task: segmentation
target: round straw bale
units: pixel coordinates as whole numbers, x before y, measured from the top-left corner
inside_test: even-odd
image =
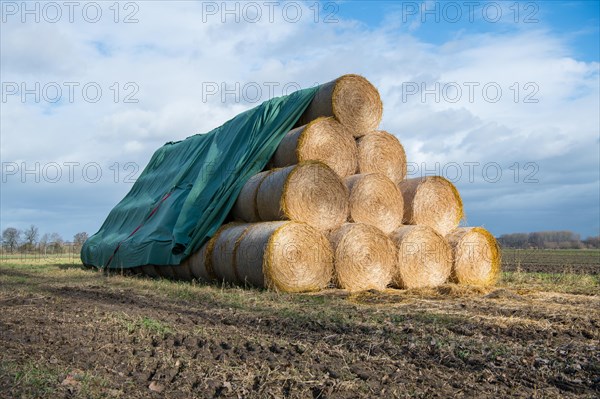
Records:
[[[185,259],[181,264],[173,266],[169,266],[171,267],[176,280],[186,281],[190,281],[193,279],[190,268],[189,262]]]
[[[454,230],[446,236],[452,250],[453,262],[451,280],[456,283],[474,285],[494,285],[500,273],[501,265],[501,251],[493,235],[485,229],[480,227],[462,227]]]
[[[240,220],[247,222],[254,222],[259,221],[256,204],[256,195],[260,185],[265,178],[272,171],[264,171],[252,176],[244,185],[232,209],[231,213],[234,218]]]
[[[153,265],[144,265],[140,267],[143,273],[147,276],[154,278],[159,278],[160,276]]]
[[[159,275],[163,278],[172,280],[175,279],[175,275],[171,266],[163,265],[155,265],[155,269]]]
[[[349,201],[349,218],[350,222],[365,223],[376,227],[388,234],[402,225],[403,214],[404,210],[403,205],[403,198],[398,186],[384,175],[377,173],[370,174],[360,174],[347,177],[344,181],[350,192]]]
[[[236,266],[235,253],[239,239],[245,234],[247,229],[250,225],[242,223],[230,223],[222,227],[214,237],[214,242],[211,249],[210,258],[211,263],[214,274],[218,280],[233,283],[238,283],[242,281],[239,276]]]
[[[215,276],[207,267],[208,260],[207,259],[207,255],[208,241],[200,249],[190,256],[189,261],[190,269],[192,276],[196,279],[200,281],[208,282],[214,280]]]
[[[358,139],[358,174],[376,173],[380,173],[385,175],[396,184],[400,183],[405,177],[407,172],[406,155],[403,147],[399,140],[393,135],[385,131],[378,130]]]
[[[403,226],[393,232],[390,237],[397,247],[398,251],[396,270],[392,281],[394,285],[400,288],[410,288],[433,287],[443,284],[450,276],[452,264],[450,247],[444,237],[428,226]]]
[[[272,159],[272,165],[277,168],[296,164],[300,162],[312,160],[321,161],[332,169],[342,178],[354,174],[357,168],[357,147],[351,131],[332,117],[320,117],[304,126],[298,127],[288,132],[279,145]]]
[[[336,228],[346,221],[348,212],[348,190],[341,180],[332,169],[320,162],[314,161],[308,161],[295,165],[276,170],[267,176],[258,189],[257,198],[257,206],[260,219],[264,221],[272,221],[288,219],[300,222],[304,222],[320,230]]]
[[[382,119],[383,107],[379,93],[375,87],[364,77],[358,75],[348,74],[341,77],[331,82],[322,85],[302,116],[297,126],[304,125],[322,116],[333,116],[344,125],[351,129],[356,137],[360,137],[370,131],[376,129]]]
[[[346,223],[331,233],[329,237],[334,251],[334,279],[338,287],[352,291],[356,291],[372,289],[384,290],[391,281],[395,269],[396,257],[396,249],[392,241],[380,230],[376,227],[361,223]]]
[[[304,223],[279,221],[252,224],[247,230],[245,235],[240,239],[235,256],[238,267],[238,272],[242,280],[256,286],[286,292],[303,292],[319,290],[325,288],[331,280],[333,271],[333,255],[330,244],[324,234]]]
[[[461,198],[457,190],[453,184],[445,178],[438,176],[427,176],[418,178],[408,179],[402,182],[399,186],[404,198],[404,212],[403,223],[414,225],[426,225],[432,227],[444,236],[457,227],[463,217],[463,206]]]

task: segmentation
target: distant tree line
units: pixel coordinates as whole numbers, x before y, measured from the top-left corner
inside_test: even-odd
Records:
[[[75,251],[80,251],[83,244],[88,238],[88,234],[84,232],[75,233],[72,242],[65,241],[59,233],[45,233],[40,237],[38,226],[32,225],[22,231],[13,227],[8,227],[2,231],[1,242],[1,248],[4,253],[18,253],[38,252],[52,254],[63,253],[67,246]],[[542,249],[575,249],[600,248],[600,236],[595,236],[582,240],[578,234],[570,231],[543,231],[541,232],[503,234],[498,239],[500,246],[508,248],[527,249],[531,248]]]
[[[1,242],[1,248],[4,253],[25,253],[38,252],[52,254],[59,254],[64,252],[67,248],[73,248],[74,251],[80,251],[83,244],[88,238],[87,232],[80,232],[74,235],[73,240],[70,242],[64,240],[61,235],[55,232],[51,233],[44,233],[41,237],[37,226],[32,225],[23,231],[13,227],[8,227],[2,231]]]
[[[589,237],[581,241],[580,235],[570,231],[541,231],[543,232],[503,234],[498,239],[499,244],[503,247],[510,248],[526,249],[530,248],[543,249],[575,249],[600,248],[600,236]]]

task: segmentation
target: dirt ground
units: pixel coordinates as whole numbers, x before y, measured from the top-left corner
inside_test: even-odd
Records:
[[[600,250],[538,250],[534,249],[528,250],[503,249],[502,254],[502,270],[512,272],[517,271],[541,273],[560,273],[589,274],[600,274]]]
[[[436,289],[349,294],[338,289],[316,294],[289,295],[225,286],[208,286],[117,276],[108,276],[66,265],[38,265],[0,264],[0,398],[48,397],[183,398],[328,398],[461,397],[476,398],[598,397],[600,393],[600,290],[597,277],[574,280],[528,282],[528,274],[507,276],[498,287],[486,289],[446,285]]]

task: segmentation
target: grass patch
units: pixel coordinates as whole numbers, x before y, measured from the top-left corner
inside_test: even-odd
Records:
[[[44,293],[45,287],[76,287],[99,286],[108,290],[121,290],[134,291],[142,295],[155,296],[191,305],[200,305],[252,313],[258,317],[278,316],[300,323],[316,319],[335,324],[343,324],[351,322],[353,311],[357,305],[370,307],[380,304],[389,310],[388,303],[396,305],[412,298],[434,298],[465,297],[462,291],[454,296],[444,292],[434,292],[429,295],[427,290],[422,292],[396,291],[402,294],[374,293],[369,292],[351,295],[346,293],[328,292],[314,294],[284,294],[255,289],[249,289],[221,284],[206,285],[193,283],[115,275],[108,276],[88,270],[79,269],[80,264],[74,266],[53,258],[51,263],[20,261],[0,262],[0,282],[5,286],[4,293],[38,291]],[[518,272],[504,272],[498,285],[510,289],[592,295],[600,295],[600,275],[562,273]],[[150,334],[165,335],[172,331],[171,327],[156,320],[126,320],[128,330],[140,330]],[[446,324],[455,320],[445,320],[437,315],[429,315],[418,321],[423,323]]]
[[[163,337],[173,332],[172,328],[169,325],[158,320],[143,316],[139,321],[139,325],[145,330],[149,332]]]
[[[522,289],[532,289],[542,291],[550,291],[564,293],[594,295],[600,295],[600,276],[596,275],[561,273],[540,273],[518,272],[503,272],[499,285],[509,288]]]
[[[124,327],[129,335],[134,334],[157,336],[163,338],[174,332],[173,328],[166,323],[159,320],[144,316],[132,319],[124,313],[121,315],[117,315],[116,318],[119,323]]]
[[[11,397],[12,392],[20,392],[18,397],[31,398],[51,398],[62,397],[62,393],[66,388],[63,389],[63,380],[70,380],[73,385],[66,384],[66,386],[70,386],[73,394],[77,393],[76,397],[97,398],[107,397],[103,390],[108,386],[108,382],[102,378],[80,370],[71,370],[67,368],[62,368],[58,366],[50,366],[42,365],[29,361],[23,364],[19,364],[13,361],[2,361],[0,364],[0,385],[4,382],[8,383],[10,389],[3,387],[0,396],[9,395],[5,397]]]
[[[411,315],[411,318],[424,324],[431,324],[435,326],[459,325],[465,322],[465,319],[462,317],[438,313],[426,312],[414,313],[416,314]]]
[[[26,276],[12,275],[3,275],[1,276],[0,277],[0,282],[1,282],[5,284],[16,284],[16,285],[20,284],[24,284],[28,282],[29,280]]]
[[[0,380],[8,380],[12,388],[20,392],[25,392],[32,397],[48,397],[55,393],[59,381],[59,377],[63,370],[53,369],[38,365],[33,362],[29,362],[22,365],[12,362],[4,361],[0,363]]]

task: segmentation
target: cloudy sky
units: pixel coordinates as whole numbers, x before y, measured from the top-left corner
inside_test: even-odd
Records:
[[[127,193],[154,151],[164,143],[208,131],[268,98],[331,80],[345,73],[363,74],[379,88],[384,104],[382,128],[396,135],[405,146],[412,175],[441,174],[454,181],[463,197],[468,225],[483,225],[496,234],[548,230],[572,230],[584,236],[599,235],[600,223],[599,6],[598,1],[553,2],[388,2],[384,1],[300,2],[222,2],[164,1],[51,3],[2,1],[0,38],[2,96],[0,116],[2,177],[1,196],[1,228],[38,225],[42,233],[58,232],[68,240],[78,231],[95,233],[112,207]]]

